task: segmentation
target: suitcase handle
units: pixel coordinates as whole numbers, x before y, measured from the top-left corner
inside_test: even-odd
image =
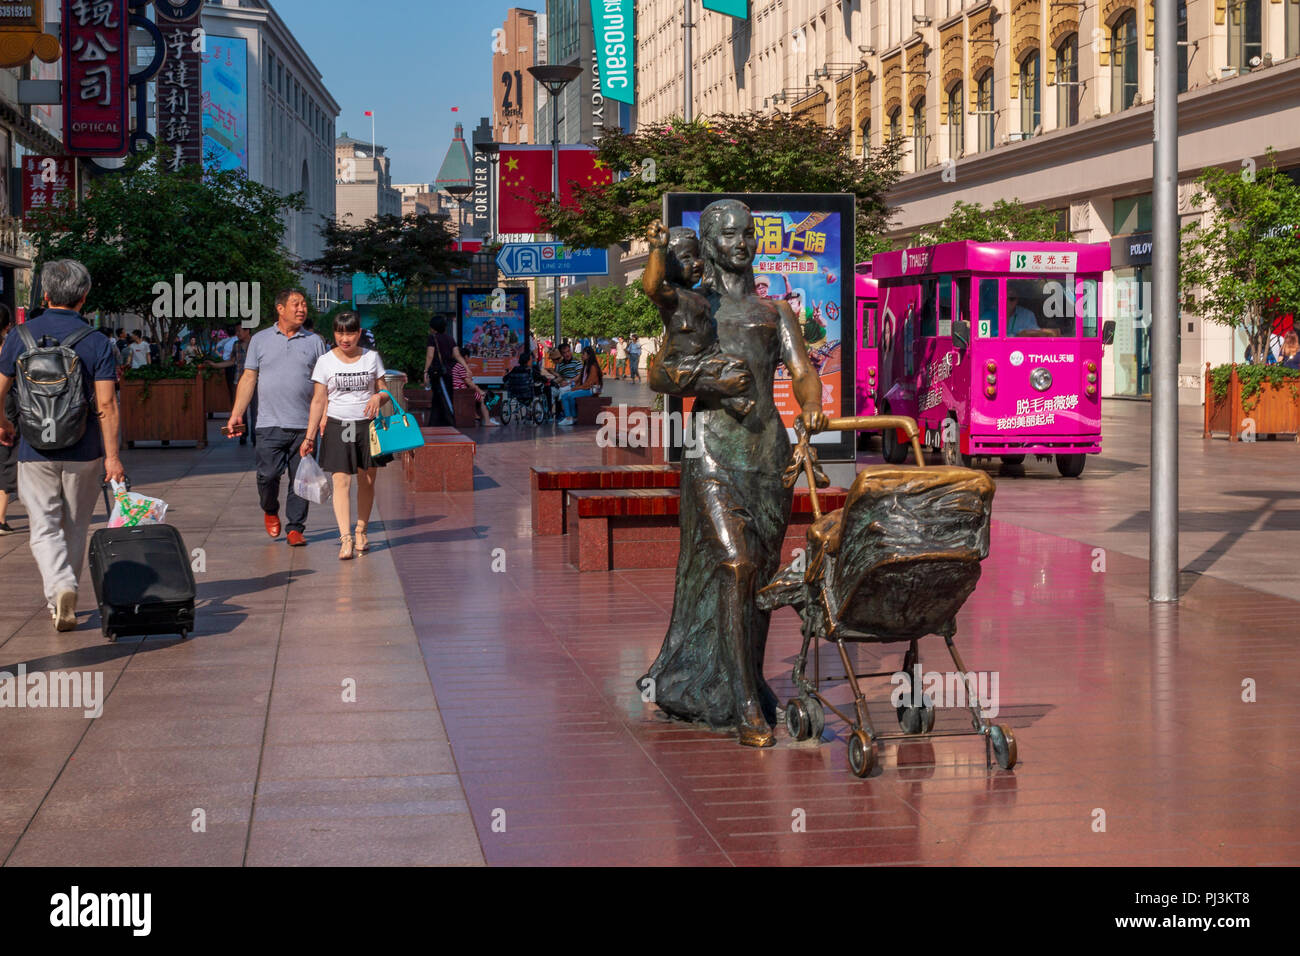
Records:
[[[111,482],[106,481],[102,483],[102,491],[106,507],[106,520],[112,516],[114,500],[112,486]],[[131,481],[128,476],[124,476],[122,483],[128,492],[132,489]]]

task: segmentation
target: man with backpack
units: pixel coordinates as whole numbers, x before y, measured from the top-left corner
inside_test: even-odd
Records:
[[[87,536],[103,481],[125,479],[119,455],[119,420],[116,393],[116,358],[112,343],[89,326],[79,315],[91,288],[91,277],[83,265],[71,259],[47,262],[40,273],[46,311],[9,334],[0,353],[0,409],[11,389],[16,389],[18,422],[11,422],[0,410],[0,441],[9,446],[18,440],[18,494],[28,513],[31,549],[42,576],[45,595],[58,631],[75,629],[78,584],[85,559]]]

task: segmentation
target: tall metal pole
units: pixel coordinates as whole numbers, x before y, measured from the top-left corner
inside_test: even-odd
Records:
[[[558,204],[560,200],[559,177],[558,167],[559,161],[559,134],[557,93],[563,91],[551,92],[551,104],[553,135],[552,140],[552,183],[553,201]],[[553,286],[554,326],[555,333],[554,340],[554,347],[558,348],[561,341],[561,298],[559,276],[552,276]]]
[[[693,119],[692,41],[693,24],[692,19],[692,0],[684,0],[684,27],[683,85],[684,101],[683,115],[685,122],[690,123]]]
[[[1178,263],[1180,238],[1177,202],[1178,157],[1177,76],[1177,0],[1155,0],[1155,68],[1153,204],[1153,245],[1154,279],[1151,316],[1152,403],[1150,493],[1150,600],[1157,602],[1176,602],[1179,598],[1178,496]]]

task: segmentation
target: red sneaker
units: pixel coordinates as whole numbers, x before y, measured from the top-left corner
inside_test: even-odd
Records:
[[[307,543],[302,532],[294,530],[287,533],[287,542],[289,546],[296,547],[305,546]]]
[[[266,530],[270,537],[274,539],[279,537],[281,530],[281,524],[278,515],[267,514],[263,517]]]

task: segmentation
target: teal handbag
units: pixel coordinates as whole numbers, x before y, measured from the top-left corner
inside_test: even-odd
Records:
[[[418,423],[412,415],[405,410],[389,390],[384,390],[380,393],[387,395],[393,406],[394,414],[386,416],[381,414],[370,422],[370,450],[372,456],[393,455],[425,446],[425,440]]]

